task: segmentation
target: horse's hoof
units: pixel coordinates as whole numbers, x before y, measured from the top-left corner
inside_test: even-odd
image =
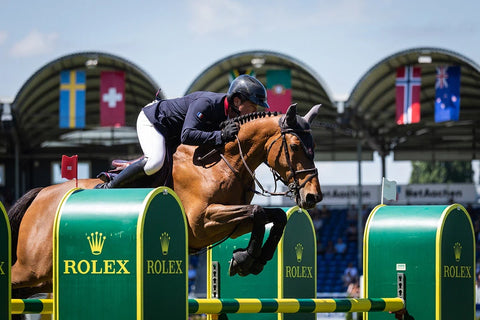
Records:
[[[251,274],[258,275],[262,270],[263,272],[264,267],[266,264],[267,263],[261,260],[257,259],[257,261],[256,259],[252,265],[249,270]]]
[[[236,261],[235,262],[233,258],[232,258],[229,263],[229,276],[233,276],[238,273],[238,267]]]
[[[233,252],[233,255],[231,261],[230,259],[229,275],[232,276],[236,274],[240,275],[241,276],[245,276],[249,274],[250,272],[251,265],[253,264],[254,260],[248,253],[246,249],[238,249]]]

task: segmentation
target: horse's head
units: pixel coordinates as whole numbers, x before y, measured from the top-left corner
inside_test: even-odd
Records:
[[[291,105],[288,109],[285,115],[281,116],[279,121],[280,131],[279,135],[273,136],[267,147],[267,164],[279,174],[281,179],[288,187],[290,191],[294,194],[297,205],[303,208],[312,208],[323,199],[318,177],[318,173],[314,163],[314,144],[310,124],[318,113],[320,105],[315,106],[303,117],[296,115],[296,105]]]

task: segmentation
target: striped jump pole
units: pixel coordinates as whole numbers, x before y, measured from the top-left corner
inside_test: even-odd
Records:
[[[355,299],[351,298],[335,299],[251,299],[243,298],[241,299],[188,299],[188,308],[190,314],[213,314],[236,313],[322,313],[345,312],[395,312],[404,308],[404,301],[400,298],[371,298]],[[12,299],[11,309],[13,314],[32,313],[41,313],[45,314],[53,312],[53,299]]]
[[[244,298],[240,299],[189,299],[189,314],[211,314],[234,313],[319,313],[342,312],[351,312],[398,311],[404,308],[404,303],[402,298],[375,298],[353,299],[349,298],[339,299],[273,299],[251,299]]]
[[[11,299],[11,314],[53,314],[53,299]]]

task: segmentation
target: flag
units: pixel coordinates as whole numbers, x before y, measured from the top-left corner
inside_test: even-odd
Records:
[[[435,87],[436,91],[435,106],[435,122],[452,121],[459,121],[460,101],[460,66],[443,66],[441,67],[437,67],[436,82]]]
[[[257,77],[253,68],[248,68],[244,70],[236,69],[231,70],[229,74],[229,83],[231,84],[233,80],[239,76],[240,75],[245,74],[249,75],[253,77]]]
[[[420,121],[420,104],[421,82],[421,71],[420,67],[406,66],[397,68],[396,87],[396,124],[405,124],[416,123]]]
[[[119,127],[125,125],[125,73],[122,71],[102,71],[100,78],[100,126],[110,126]]]
[[[390,181],[383,177],[382,182],[382,199],[381,203],[383,204],[383,200],[384,198],[388,200],[396,200],[397,197],[396,192],[396,181]]]
[[[85,71],[64,70],[60,74],[60,96],[59,119],[59,128],[85,128],[85,104],[86,82],[86,76]]]
[[[286,112],[292,101],[291,90],[291,70],[267,70],[266,76],[267,80],[267,97],[268,103],[270,107],[269,111],[278,111],[282,113]]]
[[[65,155],[62,155],[61,170],[61,174],[62,178],[65,178],[69,180],[73,179],[77,179],[77,172],[78,156],[76,155],[69,157]]]

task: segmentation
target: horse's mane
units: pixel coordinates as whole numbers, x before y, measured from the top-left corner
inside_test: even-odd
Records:
[[[280,114],[279,112],[275,111],[274,112],[268,111],[262,111],[260,112],[255,112],[244,115],[239,116],[222,122],[220,126],[220,128],[222,128],[227,124],[231,122],[236,122],[240,124],[241,125],[253,120],[267,117],[276,116]]]

